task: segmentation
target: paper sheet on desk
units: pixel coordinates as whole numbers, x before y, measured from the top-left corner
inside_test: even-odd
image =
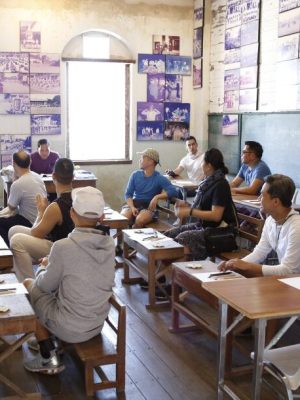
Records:
[[[239,278],[243,278],[245,277],[235,272],[231,272],[231,274],[227,275],[217,275],[212,277],[208,277],[212,274],[216,274],[219,272],[215,271],[217,272],[198,272],[193,274],[193,276],[203,282],[208,282],[219,281],[235,279]]]
[[[28,292],[24,285],[21,283],[10,283],[4,284],[6,283],[1,283],[0,286],[0,297],[2,293],[7,295],[10,294],[27,294]],[[6,289],[7,291],[12,290],[12,292],[10,293],[5,293]]]
[[[279,279],[279,281],[280,281],[295,288],[300,290],[300,277],[291,277],[293,278],[289,278]]]

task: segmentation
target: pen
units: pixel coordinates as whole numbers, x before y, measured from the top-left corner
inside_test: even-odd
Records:
[[[229,275],[233,273],[231,271],[227,271],[225,272],[213,273],[209,275],[209,278],[219,276],[225,275]]]
[[[16,288],[14,287],[10,288],[0,288],[0,292],[11,291],[16,291]]]

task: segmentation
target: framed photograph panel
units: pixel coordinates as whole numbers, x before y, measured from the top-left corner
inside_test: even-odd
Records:
[[[203,27],[204,11],[203,4],[203,0],[202,1],[202,5],[198,4],[198,6],[194,5],[194,28]]]
[[[241,26],[241,46],[244,46],[249,45],[254,43],[258,43],[259,31],[259,20],[255,20]]]
[[[191,75],[192,61],[191,57],[185,56],[177,56],[167,55],[166,58],[166,73],[171,74],[187,75]]]
[[[60,71],[60,56],[59,54],[51,53],[30,53],[30,72],[33,73],[59,73]]]
[[[239,133],[239,118],[238,114],[224,114],[222,120],[222,134],[225,135],[233,135],[237,136]]]
[[[237,90],[239,89],[240,81],[240,69],[235,69],[231,70],[225,70],[224,73],[224,89],[225,91],[232,90]]]
[[[163,102],[165,99],[165,74],[148,74],[147,77],[147,102]]]
[[[59,114],[61,110],[61,99],[59,94],[30,94],[30,104],[31,114]]]
[[[17,72],[24,73],[29,73],[29,53],[11,52],[0,52],[0,72],[8,72],[13,73]]]
[[[194,89],[203,87],[202,86],[202,59],[196,59],[198,60],[193,60],[193,87]]]
[[[30,153],[32,149],[31,139],[31,135],[20,135],[0,135],[0,150],[1,164],[1,168],[5,167],[12,164],[12,156],[14,152],[24,149]]]
[[[0,94],[0,114],[7,114],[18,115],[29,114],[30,112],[30,101],[29,94],[12,94],[7,93],[3,94]]]
[[[242,46],[241,48],[240,59],[240,65],[242,68],[245,67],[256,66],[258,63],[258,50],[259,46],[258,43],[254,43],[246,46]]]
[[[41,49],[41,32],[40,23],[36,21],[21,21],[20,24],[20,51],[23,52],[39,52]]]
[[[226,25],[226,29],[241,25],[241,0],[229,0],[227,1],[226,18],[226,22],[225,20]]]
[[[297,7],[299,0],[279,0],[279,11],[280,13]]]
[[[294,34],[278,38],[278,45],[277,60],[280,61],[289,60],[298,58],[299,50],[299,33]]]
[[[242,10],[242,24],[247,23],[254,20],[258,20],[259,19],[260,9],[260,0],[242,0],[241,8]]]
[[[0,73],[0,93],[7,93],[12,94],[16,93],[18,94],[29,93],[29,76],[28,74],[18,73]]]
[[[31,74],[30,75],[30,92],[36,94],[34,93],[40,94],[38,93],[45,94],[50,93],[55,94],[60,93],[60,74],[40,73],[33,73]]]
[[[225,50],[228,50],[238,48],[241,46],[241,27],[239,26],[233,28],[225,30]]]
[[[142,141],[157,141],[157,140],[161,141],[163,140],[164,130],[164,122],[154,121],[156,122],[150,121],[138,121],[137,124],[137,140]]]
[[[137,102],[137,120],[140,121],[163,121],[164,119],[164,103],[142,102]]]
[[[227,65],[233,64],[240,63],[240,55],[241,49],[239,48],[235,48],[237,49],[225,50],[225,53],[224,64]],[[238,65],[237,67],[239,67]]]
[[[226,112],[235,112],[239,110],[239,90],[235,90],[233,91],[226,91],[224,94],[224,100],[223,111]]]
[[[295,8],[283,13],[280,13],[278,19],[278,36],[280,37],[288,35],[299,32],[300,30],[300,8]]]
[[[180,53],[180,37],[178,36],[156,35],[152,35],[153,45],[153,54],[166,54],[179,55]]]
[[[257,108],[257,89],[247,89],[243,90],[240,90],[239,97],[239,110],[242,111],[255,111]]]
[[[188,136],[189,138],[189,125],[188,123],[180,122],[166,122],[165,125],[164,140],[181,141],[185,141]]]
[[[50,115],[31,115],[31,134],[34,135],[57,135],[61,133],[61,118],[60,114],[54,114]]]
[[[190,121],[190,103],[165,103],[165,107],[164,118],[167,122],[168,121],[187,122],[188,124]]]
[[[253,67],[241,68],[240,71],[240,89],[249,89],[256,88],[257,86],[257,66],[251,66]]]
[[[138,73],[155,74],[160,73],[164,73],[165,71],[165,57],[164,55],[156,54],[138,54]]]
[[[166,81],[165,88],[165,101],[174,102],[182,102],[182,93],[183,79],[182,75],[175,74],[177,75],[170,74],[166,74],[165,77],[165,83]]]
[[[203,32],[203,28],[201,27],[194,29],[193,38],[193,58],[196,59],[202,57],[202,50]]]

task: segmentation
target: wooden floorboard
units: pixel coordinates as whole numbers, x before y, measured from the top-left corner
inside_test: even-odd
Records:
[[[123,273],[122,269],[118,269],[116,273],[116,285],[114,289],[118,296],[127,306],[126,377],[126,390],[124,394],[116,394],[115,390],[98,391],[95,399],[102,400],[216,400],[216,372],[217,340],[200,331],[190,333],[178,334],[170,333],[168,329],[171,322],[171,314],[169,310],[150,312],[145,307],[147,300],[147,292],[141,290],[140,285],[122,285],[121,280]],[[81,400],[86,399],[84,388],[83,369],[71,346],[65,350],[64,360],[66,367],[65,371],[56,376],[49,376],[30,373],[24,370],[22,363],[24,357],[34,356],[25,344],[23,350],[18,351],[0,366],[0,372],[19,384],[26,392],[40,392],[44,400]],[[251,374],[228,381],[231,388],[244,400],[250,399]],[[276,397],[267,389],[263,389],[263,400],[270,400]],[[237,363],[243,363],[247,359],[235,351],[233,360]],[[0,399],[12,393],[0,384]],[[251,338],[246,345],[251,349]]]

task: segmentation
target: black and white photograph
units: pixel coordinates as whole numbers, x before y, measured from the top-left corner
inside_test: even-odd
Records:
[[[294,33],[296,33],[300,31],[300,8],[295,8],[283,13],[280,13],[278,19],[278,36],[280,37],[293,34]]]
[[[239,48],[241,44],[241,27],[239,26],[233,28],[225,30],[225,50],[236,49],[234,48]]]
[[[0,94],[0,114],[7,114],[18,115],[29,114],[30,112],[30,101],[29,94],[12,94],[7,93],[3,94]]]
[[[194,89],[203,87],[202,86],[202,59],[196,59],[198,60],[193,60],[193,87]]]
[[[239,89],[240,75],[240,69],[234,69],[232,70],[225,70],[224,73],[224,91],[231,90],[237,90]]]
[[[162,141],[164,138],[164,122],[154,121],[155,122],[148,121],[138,121],[137,124],[137,140],[142,141]]]
[[[194,28],[202,27],[203,26],[204,14],[203,0],[197,2],[198,4],[195,3],[194,6]]]
[[[249,45],[254,43],[258,43],[259,29],[259,20],[255,20],[241,26],[241,46],[244,46]]]
[[[166,74],[165,77],[165,101],[174,102],[182,102],[182,93],[183,79],[182,75],[174,74]]]
[[[237,49],[225,50],[224,64],[228,65],[233,64],[239,63],[240,61],[240,48],[235,48]]]
[[[31,134],[34,135],[57,135],[61,133],[61,118],[60,114],[54,114],[50,115],[31,115]]]
[[[240,65],[241,67],[245,67],[256,66],[258,63],[258,43],[254,43],[246,46],[242,46],[241,48],[240,57]]]
[[[241,25],[241,0],[228,0],[227,2],[226,15],[226,29]]]
[[[157,35],[153,35],[153,54],[166,54],[179,55],[180,53],[180,37],[178,36]]]
[[[173,141],[185,141],[188,136],[189,138],[189,125],[188,123],[180,122],[166,122],[165,125],[164,140]]]
[[[299,33],[294,34],[278,38],[278,43],[277,60],[280,61],[289,60],[298,58],[299,52]]]
[[[13,52],[0,52],[0,72],[9,72],[13,73],[17,72],[24,73],[29,73],[29,53]]]
[[[232,91],[226,91],[224,94],[224,98],[223,111],[229,112],[232,111],[238,111],[239,107],[239,90],[236,90]]]
[[[56,94],[60,92],[60,74],[40,73],[33,73],[31,74],[30,75],[30,92],[33,93],[40,93],[44,94],[49,93]]]
[[[240,90],[239,97],[239,110],[242,111],[255,111],[257,108],[257,89],[247,89],[243,90]]]
[[[0,73],[0,93],[10,93],[8,94],[16,93],[18,94],[29,93],[29,76],[28,74],[16,73]]]
[[[238,114],[224,114],[222,120],[222,134],[225,135],[233,135],[237,136],[239,133],[239,123]]]
[[[12,164],[12,156],[14,152],[24,149],[31,153],[32,148],[31,141],[31,136],[25,135],[0,135],[0,139],[1,161],[1,168],[5,167]]]
[[[240,89],[249,89],[256,88],[257,86],[257,66],[253,66],[251,67],[241,68],[240,71]]]
[[[241,11],[242,9],[242,24],[250,22],[259,19],[260,11],[260,0],[242,0]]]
[[[147,102],[163,102],[165,99],[165,74],[148,74],[147,77]]]
[[[164,116],[165,121],[184,122],[190,123],[190,103],[165,103]]]
[[[202,52],[203,34],[203,28],[201,27],[194,29],[193,34],[193,57],[194,59],[201,58],[202,56]]]
[[[60,71],[60,55],[55,53],[31,53],[30,56],[30,72],[33,73],[59,73]]]
[[[166,58],[166,73],[170,74],[191,75],[191,71],[192,63],[191,65],[192,60],[191,57],[185,56],[177,56],[167,55]]]
[[[31,114],[59,114],[61,111],[61,102],[60,95],[58,94],[30,94],[30,110]]]
[[[164,119],[164,103],[142,102],[137,102],[137,120],[140,121],[163,121]]]
[[[299,0],[279,0],[279,11],[280,13],[295,8],[299,5]]]
[[[41,49],[41,32],[40,23],[36,21],[21,21],[20,24],[20,51],[26,52],[39,52]]]
[[[160,73],[164,73],[165,71],[165,55],[155,54],[138,54],[138,73],[155,74]]]

